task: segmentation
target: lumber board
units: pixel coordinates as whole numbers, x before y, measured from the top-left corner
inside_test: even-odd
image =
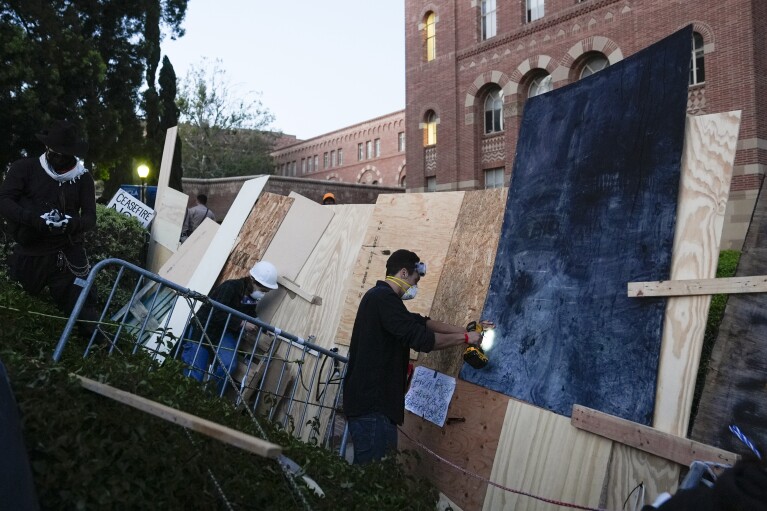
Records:
[[[700,279],[685,279],[649,282],[634,282],[628,283],[628,296],[640,298],[645,297],[671,297],[726,294],[762,293],[767,292],[767,276],[758,276]]]
[[[573,426],[579,429],[590,432],[665,459],[681,465],[688,466],[694,461],[708,461],[726,464],[734,464],[739,457],[731,452],[696,441],[681,437],[579,405],[574,405],[571,420]]]
[[[503,219],[508,188],[465,192],[432,306],[430,317],[450,324],[463,325],[480,319],[490,281]],[[463,364],[463,347],[454,347],[422,354],[417,363],[456,378]]]
[[[546,498],[589,507],[598,507],[609,467],[612,442],[595,434],[573,428],[568,418],[510,398],[490,479],[505,486]],[[546,511],[565,508],[508,492],[492,486],[488,488],[483,510]]]
[[[359,303],[365,292],[385,277],[385,263],[391,253],[399,249],[413,250],[427,265],[427,273],[419,283],[418,298],[405,303],[409,311],[429,316],[465,191],[433,193],[383,194],[379,195],[356,261],[346,296],[341,319],[336,336],[336,342],[340,345],[348,346]]]
[[[301,286],[295,282],[287,278],[279,276],[277,280],[278,284],[286,289],[291,295],[295,295],[308,302],[313,305],[322,305],[322,297],[312,294],[301,288]]]
[[[610,510],[619,510],[624,509],[624,503],[635,488],[641,483],[645,494],[644,503],[651,503],[662,493],[667,492],[674,493],[678,485],[680,468],[678,464],[670,463],[665,459],[617,442],[613,442],[611,459],[605,491],[600,507]],[[626,509],[632,509],[629,505]]]
[[[446,459],[483,478],[490,478],[494,460],[497,456],[498,443],[504,424],[509,398],[501,394],[458,379],[454,394],[449,407],[447,424],[442,428],[407,411],[399,438],[399,448],[418,451],[421,458],[420,464],[413,468],[418,474],[431,480],[437,488],[465,511],[482,510],[487,484],[479,479],[471,477],[445,464],[413,443],[408,437],[424,445]]]
[[[156,214],[150,229],[150,238],[147,255],[147,268],[155,274],[164,263],[177,249],[188,202],[188,196],[180,191],[170,188],[169,184],[178,128],[175,126],[167,129],[160,168],[157,178],[157,184],[154,207]]]
[[[219,224],[209,218],[205,218],[195,231],[190,235],[174,254],[172,254],[159,270],[158,274],[162,277],[175,283],[186,287],[198,263],[209,247],[219,228]]]
[[[713,278],[716,274],[721,236],[729,192],[740,122],[740,111],[736,112],[687,117],[674,244],[672,254],[670,279]],[[680,436],[686,436],[711,296],[673,297],[667,301],[663,329],[653,425],[657,429]]]
[[[282,449],[279,445],[260,439],[196,416],[161,404],[142,397],[84,377],[77,376],[83,388],[162,419],[192,430],[241,449],[266,458],[275,459],[282,454]]]
[[[247,275],[252,266],[261,260],[293,204],[294,200],[288,197],[264,192],[249,214],[238,234],[237,240],[218,278],[217,283],[234,278],[240,278]]]

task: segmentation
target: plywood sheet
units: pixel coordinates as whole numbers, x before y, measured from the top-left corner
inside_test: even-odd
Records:
[[[642,482],[645,493],[645,503],[651,503],[663,492],[675,492],[679,481],[680,466],[662,458],[644,452],[629,446],[614,442],[612,449],[612,457],[608,473],[605,500],[602,504],[605,509],[618,510],[623,509],[623,504],[635,488]]]
[[[235,244],[219,276],[217,283],[234,278],[239,278],[245,276],[255,263],[261,260],[286,216],[294,201],[292,198],[263,192],[248,216],[240,231]]]
[[[610,460],[612,442],[596,435],[579,430],[571,426],[568,418],[512,399],[508,405],[490,480],[502,485],[543,497],[584,506],[598,507]],[[489,486],[483,509],[487,511],[507,510],[512,511],[548,511],[569,509],[508,492]]]
[[[500,234],[508,188],[465,192],[463,200],[433,303],[430,315],[433,319],[456,325],[464,325],[480,319],[490,281]],[[463,363],[462,355],[464,347],[456,347],[424,354],[419,357],[418,363],[454,377],[458,375]]]
[[[740,112],[687,117],[684,154],[670,280],[713,278],[716,273],[722,229],[729,192],[740,122]],[[666,309],[653,426],[662,431],[686,437],[703,339],[711,297],[707,296],[669,297]]]
[[[152,224],[151,235],[147,260],[148,269],[156,273],[170,255],[176,251],[178,247],[188,200],[188,195],[168,187],[156,200],[155,209],[156,214]],[[166,250],[159,249],[164,247]]]
[[[399,449],[416,449],[421,455],[421,464],[417,469],[419,474],[430,479],[437,488],[465,511],[475,511],[483,508],[487,484],[476,478],[468,477],[463,473],[441,462],[431,455],[425,452],[407,437],[424,445],[446,459],[481,477],[490,478],[491,472],[509,401],[509,397],[458,379],[454,394],[449,407],[447,424],[442,428],[409,412],[405,412],[405,421],[402,428],[407,436],[400,434]]]
[[[204,220],[185,242],[183,243],[175,253],[171,255],[158,272],[160,276],[182,286],[187,287],[191,277],[203,255],[207,251],[219,228],[219,224],[206,217]]]
[[[427,274],[419,283],[418,297],[406,303],[408,310],[429,316],[463,198],[465,192],[442,192],[415,194],[383,194],[379,196],[357,259],[346,296],[343,311],[336,336],[336,343],[348,346],[359,303],[365,292],[385,277],[385,263],[391,253],[399,249],[407,249],[415,252],[428,265]]]
[[[489,365],[481,371],[463,366],[462,378],[567,416],[576,403],[647,425],[652,421],[665,299],[636,300],[626,297],[626,282],[657,274],[659,281],[669,277],[684,132],[691,31],[689,27],[584,80],[526,101],[502,233],[483,315],[499,325]]]

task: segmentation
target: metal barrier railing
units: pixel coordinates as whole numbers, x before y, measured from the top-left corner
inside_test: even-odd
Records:
[[[96,264],[91,271],[54,351],[53,360],[60,360],[97,279],[107,267],[118,267],[108,296],[95,322],[85,324],[90,335],[83,356],[87,356],[98,344],[109,354],[143,351],[160,363],[167,358],[191,358],[182,354],[185,350],[195,361],[202,351],[208,354],[202,367],[195,368],[187,365],[184,374],[193,375],[222,398],[231,399],[234,405],[250,407],[254,417],[259,415],[279,424],[301,439],[344,453],[347,435],[344,427],[337,426],[341,384],[345,375],[347,358],[301,337],[288,333],[130,263],[119,259],[107,259]],[[220,325],[223,316],[224,328],[215,340],[207,333],[213,316]],[[199,317],[197,310],[203,303],[210,312],[204,317]],[[247,323],[255,325],[255,329],[246,327]]]

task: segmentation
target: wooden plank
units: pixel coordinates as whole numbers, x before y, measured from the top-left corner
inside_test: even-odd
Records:
[[[484,478],[490,478],[509,400],[506,396],[458,379],[448,413],[448,423],[442,428],[409,412],[405,412],[405,419],[399,439],[399,448],[417,450],[421,456],[421,462],[415,469],[418,474],[431,480],[437,488],[465,511],[476,511],[482,509],[487,486],[483,481],[471,477],[443,463],[411,442],[405,435],[424,445],[446,459]]]
[[[463,198],[465,192],[442,192],[433,193],[383,194],[379,196],[357,259],[346,296],[343,312],[336,337],[337,344],[348,346],[354,321],[359,303],[365,292],[379,280],[385,277],[385,263],[391,253],[398,249],[406,249],[416,252],[421,259],[427,263],[427,275],[419,281],[419,297],[406,303],[408,310],[429,316]]]
[[[641,483],[644,489],[645,496],[644,503],[652,503],[661,493],[672,491],[678,486],[680,466],[660,457],[655,456],[640,450],[617,442],[613,442],[611,459],[605,491],[600,507],[611,510],[619,510],[624,509],[624,503],[635,488]]]
[[[628,297],[670,297],[725,294],[761,293],[767,292],[767,276],[751,276],[747,277],[713,278],[709,279],[686,279],[649,282],[628,282]]]
[[[217,283],[234,278],[239,278],[247,275],[252,266],[263,258],[269,246],[294,202],[292,198],[264,192],[250,212],[240,230],[236,241],[218,278]]]
[[[219,228],[219,224],[209,218],[205,218],[203,221],[179,248],[175,253],[170,256],[159,270],[158,274],[164,278],[182,286],[188,286],[189,281],[202,257],[208,249]]]
[[[496,251],[502,223],[508,188],[465,192],[433,303],[430,315],[434,319],[452,324],[465,325],[471,321],[480,319],[495,259]],[[455,347],[423,354],[418,359],[418,364],[435,369],[456,378],[463,364],[463,347]]]
[[[308,302],[313,305],[322,305],[322,297],[312,294],[301,288],[301,286],[295,282],[285,277],[280,276],[277,280],[278,284],[287,290],[291,295],[295,295]]]
[[[161,163],[158,175],[157,186],[155,198],[155,210],[156,214],[150,229],[150,238],[147,255],[147,268],[155,273],[177,248],[188,201],[188,197],[180,192],[169,187],[169,183],[177,133],[177,125],[167,130]],[[181,218],[178,222],[178,212],[176,206],[179,201],[177,194],[181,194],[185,197],[181,209]],[[178,228],[178,233],[173,237]],[[167,193],[169,198],[165,199]]]
[[[609,440],[593,434],[573,428],[566,417],[511,399],[506,414],[490,479],[505,486],[547,498],[589,507],[598,507],[606,479],[612,444]],[[565,508],[515,494],[493,487],[488,487],[483,510],[548,511]]]
[[[681,465],[688,466],[694,461],[708,461],[726,464],[734,464],[739,457],[734,453],[682,437],[660,431],[651,427],[646,426],[575,404],[573,408],[571,422],[574,427],[584,430],[635,448]]]
[[[725,211],[729,192],[740,121],[740,111],[702,116],[688,116],[676,223],[670,279],[715,278]],[[667,301],[663,331],[653,424],[655,428],[681,437],[687,434],[696,378],[711,296],[674,297]]]
[[[271,459],[275,459],[282,454],[282,450],[280,446],[193,415],[161,404],[142,397],[84,377],[77,376],[82,386],[86,389],[165,420],[260,456]]]

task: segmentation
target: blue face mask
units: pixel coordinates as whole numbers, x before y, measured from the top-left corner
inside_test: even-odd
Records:
[[[250,295],[251,298],[256,301],[260,301],[265,295],[266,293],[263,291],[258,290],[254,290]]]

